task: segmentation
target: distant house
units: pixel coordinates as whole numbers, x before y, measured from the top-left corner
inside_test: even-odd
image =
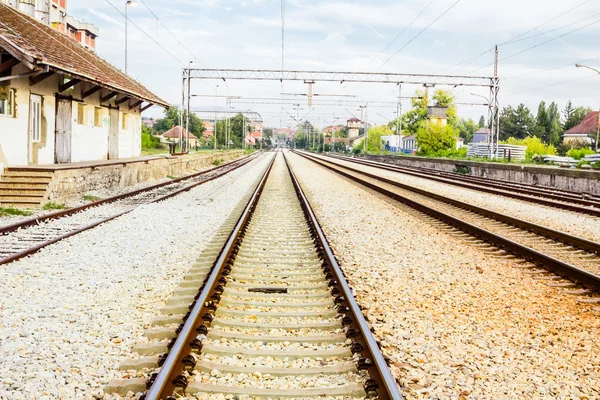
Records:
[[[343,125],[334,125],[336,126],[331,125],[324,128],[323,128],[322,132],[324,136],[332,136],[334,132],[335,132],[337,137],[337,133],[341,131],[344,127]]]
[[[350,138],[354,138],[359,136],[361,126],[362,122],[357,118],[352,118],[348,120],[347,121],[348,137]]]
[[[162,141],[166,142],[175,143],[179,144],[180,132],[182,129],[183,139],[186,140],[186,135],[189,142],[190,147],[195,147],[198,143],[198,138],[194,135],[185,130],[186,129],[179,126],[177,126],[158,136],[165,140]]]
[[[568,144],[571,142],[583,142],[591,144],[592,140],[590,137],[590,133],[597,132],[598,128],[599,119],[600,113],[599,111],[592,111],[587,114],[582,122],[578,125],[564,132],[563,137],[563,143]]]
[[[214,122],[209,120],[203,120],[204,128],[205,126],[205,131],[203,132],[203,136],[207,139],[212,137],[214,134]]]
[[[472,143],[487,143],[490,132],[491,131],[487,128],[481,128],[474,133]]]
[[[441,124],[442,126],[446,126],[448,118],[447,111],[448,111],[448,107],[441,106],[438,102],[435,105],[427,107],[428,111],[428,118],[432,123]]]

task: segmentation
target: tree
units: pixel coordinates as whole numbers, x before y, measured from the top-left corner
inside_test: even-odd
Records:
[[[412,109],[410,110],[402,116],[403,121],[402,123],[403,131],[409,132],[411,134],[416,134],[422,124],[427,120],[428,116],[429,95],[427,91],[417,90],[416,93],[416,98],[411,99]],[[440,106],[448,108],[447,112],[449,125],[454,126],[458,121],[458,119],[454,95],[449,91],[439,89],[434,92],[432,97]],[[391,126],[395,126],[395,122],[392,122]]]
[[[153,128],[153,132],[156,134],[161,134],[180,124],[180,112],[178,107],[172,107],[164,111],[164,117],[157,120]],[[201,119],[194,113],[190,113],[189,129],[192,134],[197,137],[200,138],[206,129]],[[183,126],[185,127],[187,120],[187,110],[184,110],[183,117]]]
[[[536,118],[536,124],[534,129],[532,129],[532,134],[540,138],[545,142],[548,143],[548,139],[551,127],[551,122],[549,114],[546,105],[545,101],[541,101],[538,107],[538,110]]]
[[[389,136],[394,134],[392,130],[386,125],[381,125],[379,126],[372,127],[368,129],[367,149],[368,151],[379,152],[383,147],[381,136]]]
[[[548,112],[550,120],[550,126],[548,134],[548,143],[558,147],[562,141],[562,134],[563,132],[560,120],[561,116],[559,111],[558,106],[555,102],[552,102],[548,108]]]
[[[591,110],[589,107],[581,107],[574,108],[570,99],[563,112],[564,123],[563,124],[563,130],[566,131],[576,126],[582,122],[585,117]]]
[[[434,92],[433,98],[439,105],[443,107],[447,107],[448,124],[454,127],[458,120],[457,111],[455,103],[455,98],[453,94],[449,91],[439,89]]]
[[[450,124],[444,125],[427,121],[421,125],[421,126],[417,132],[416,137],[417,143],[419,147],[419,153],[425,155],[432,155],[442,150],[448,150],[456,148],[457,133],[456,129]]]
[[[153,128],[153,132],[156,134],[161,134],[180,124],[179,118],[180,118],[179,107],[171,107],[167,110],[164,110],[164,117],[157,120]]]
[[[535,127],[535,120],[529,109],[522,103],[515,109],[511,106],[504,107],[500,114],[500,140],[506,140],[510,137],[518,139],[523,139],[532,134],[531,132]]]
[[[459,137],[464,139],[465,143],[469,143],[472,141],[474,133],[478,130],[479,126],[475,122],[474,120],[461,118],[456,125],[456,127],[459,133]]]
[[[427,91],[417,90],[416,93],[416,98],[411,99],[412,109],[407,112],[402,116],[403,122],[402,126],[404,130],[414,135],[418,130],[421,123],[427,119],[427,113],[428,115],[427,107],[429,102],[428,93]]]
[[[245,123],[248,127],[250,124],[250,120],[242,115],[243,114],[239,113],[237,115],[229,119],[229,139],[234,143],[230,146],[237,147],[241,147],[246,136],[243,131],[244,123],[244,118],[246,121]],[[227,125],[227,120],[222,120],[217,122],[217,145],[227,145],[226,137]]]
[[[485,126],[485,117],[482,115],[479,120],[478,126],[480,127],[478,128],[484,128]]]

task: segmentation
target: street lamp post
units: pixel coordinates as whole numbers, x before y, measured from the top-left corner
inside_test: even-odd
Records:
[[[598,153],[599,149],[599,142],[598,144],[600,137],[600,113],[599,111],[598,120],[598,125],[596,131],[595,148],[595,152]],[[578,68],[586,68],[594,71],[600,75],[600,71],[594,68],[584,65],[580,64],[576,64],[577,69]]]
[[[134,7],[138,5],[137,1],[135,0],[127,0],[125,4],[125,72],[127,75],[128,67],[128,6]]]
[[[217,91],[219,87],[219,85],[216,85],[215,88],[215,115],[213,131],[214,141],[214,150],[217,150]]]

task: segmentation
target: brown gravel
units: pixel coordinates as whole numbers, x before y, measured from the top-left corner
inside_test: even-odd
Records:
[[[374,193],[365,190],[301,157],[287,153],[294,169],[362,305],[368,307],[367,314],[394,365],[393,372],[400,380],[408,399],[495,399],[504,398],[541,399],[545,398],[588,399],[600,398],[600,351],[597,340],[600,328],[597,308],[579,303],[576,299],[525,275],[511,261],[493,258],[426,224]]]

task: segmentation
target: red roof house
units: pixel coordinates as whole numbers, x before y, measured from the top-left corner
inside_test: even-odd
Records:
[[[581,123],[574,127],[564,132],[563,137],[563,143],[578,141],[586,142],[591,144],[591,138],[589,137],[590,133],[595,132],[598,130],[599,119],[600,115],[600,111],[590,111],[585,117]]]

